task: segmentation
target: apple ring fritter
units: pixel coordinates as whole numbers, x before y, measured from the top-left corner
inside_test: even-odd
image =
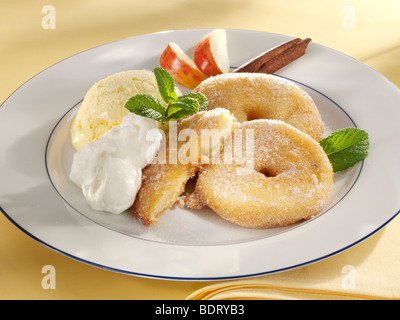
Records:
[[[231,164],[213,164],[206,167],[199,173],[195,191],[188,199],[190,203],[194,203],[193,208],[200,208],[201,204],[206,205],[226,220],[241,226],[253,228],[264,228],[284,226],[309,218],[319,213],[326,203],[332,188],[332,168],[327,156],[317,141],[294,127],[282,121],[264,119],[244,122],[241,130],[254,130],[254,167],[239,165],[235,162]]]
[[[208,98],[209,104],[209,110],[216,108],[225,108],[231,111],[240,123],[241,122],[258,119],[272,119],[281,120],[288,123],[311,136],[319,142],[322,138],[324,129],[320,114],[312,98],[303,90],[292,81],[273,75],[261,73],[227,73],[208,78],[199,84],[194,90],[194,92],[201,92]]]

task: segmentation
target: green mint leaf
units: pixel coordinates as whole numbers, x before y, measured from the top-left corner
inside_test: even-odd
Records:
[[[190,112],[190,114],[193,114],[198,112],[207,110],[208,105],[208,101],[207,99],[203,94],[199,93],[189,93],[189,94],[178,97],[174,102],[170,104],[170,107],[168,111],[168,116],[177,111],[180,109],[184,109]]]
[[[198,106],[182,101],[175,101],[169,106],[168,111],[166,117],[169,119],[178,119],[190,115],[194,114],[198,112]]]
[[[168,71],[162,68],[158,67],[153,70],[158,86],[160,94],[165,103],[169,104],[170,103],[176,100],[178,97],[177,93],[175,91],[175,87],[174,80]]]
[[[194,113],[188,110],[184,109],[179,109],[166,118],[166,121],[177,120],[178,120],[187,116],[193,115]]]
[[[345,170],[353,166],[358,162],[366,158],[368,154],[369,146],[369,140],[368,133],[363,130],[356,128],[347,128],[336,131],[329,136],[320,141],[321,146],[327,155],[332,165],[333,172],[337,172]]]
[[[167,112],[166,117],[170,118],[172,115],[180,111],[186,111],[182,114],[190,115],[198,112],[198,109],[194,109],[185,103],[176,101],[170,105]]]
[[[208,100],[206,96],[204,94],[200,93],[190,93],[185,96],[187,96],[196,99],[199,105],[199,111],[206,111],[208,108]]]
[[[175,92],[175,86],[173,78],[167,70],[158,67],[154,69],[154,72],[161,97],[168,106],[166,109],[161,102],[150,95],[138,94],[130,98],[125,105],[128,110],[138,115],[156,120],[160,122],[166,122],[172,120],[176,120],[194,114],[198,112],[207,110],[208,106],[208,99],[201,93],[190,93],[186,95],[180,96]]]
[[[183,96],[178,97],[174,102],[170,104],[166,115],[168,119],[176,119],[180,118],[197,113],[197,112],[206,110],[208,106],[208,100],[203,94],[199,93],[199,94],[190,93]]]
[[[156,120],[161,122],[165,121],[164,115],[165,113],[165,109],[163,105],[156,99],[150,95],[142,94],[137,94],[129,99],[126,103],[125,106],[129,111],[138,115]]]
[[[177,105],[182,109],[190,110],[194,112],[195,113],[199,111],[199,104],[197,100],[187,95],[183,95],[185,96],[180,96],[177,100],[172,103],[171,106]]]

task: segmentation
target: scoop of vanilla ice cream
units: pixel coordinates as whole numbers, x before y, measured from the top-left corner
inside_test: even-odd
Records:
[[[121,213],[131,207],[142,182],[142,169],[154,160],[160,147],[163,136],[155,120],[144,118],[129,112],[120,124],[115,126],[100,138],[89,143],[74,154],[70,175],[70,179],[81,188],[83,194],[91,208],[101,211],[105,211],[117,214]]]
[[[129,70],[112,75],[95,83],[88,91],[71,125],[71,141],[75,150],[79,150],[84,146],[101,137],[113,127],[121,123],[123,118],[129,112],[124,106],[128,99],[134,95],[139,94],[148,94],[159,100],[165,105],[162,101],[154,74],[150,71],[146,70]]]

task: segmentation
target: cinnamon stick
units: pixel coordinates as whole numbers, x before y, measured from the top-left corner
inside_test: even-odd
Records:
[[[264,52],[259,55],[251,60],[242,65],[232,72],[255,72],[261,67],[285,51],[301,41],[300,37],[295,39],[291,40],[279,45]]]
[[[272,59],[271,59],[264,64],[258,69],[254,72],[261,73],[266,73],[271,74],[277,71],[292,62],[299,58],[305,54],[309,43],[311,42],[311,38],[307,38],[302,40],[294,45],[283,51],[277,55]]]
[[[307,38],[302,40],[300,38],[296,38],[277,46],[262,53],[256,57],[242,65],[232,72],[242,72],[265,73],[273,73],[284,67],[305,54],[309,43],[311,42],[311,38]]]

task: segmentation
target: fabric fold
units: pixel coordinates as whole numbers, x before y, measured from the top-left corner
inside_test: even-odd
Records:
[[[262,276],[255,278],[217,282],[195,291],[188,296],[186,300],[254,300],[258,299],[299,300],[377,300],[392,299],[396,300],[400,299],[400,241],[400,234],[396,231],[400,229],[400,217],[396,217],[385,227],[369,238],[349,249],[327,259],[299,268],[279,273]]]

